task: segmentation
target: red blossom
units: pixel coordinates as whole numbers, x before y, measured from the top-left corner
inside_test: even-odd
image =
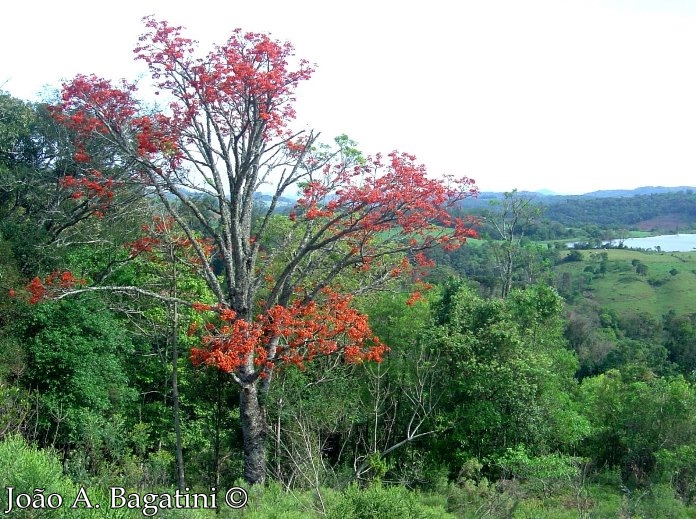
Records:
[[[350,247],[350,254],[360,258],[355,264],[360,271],[368,271],[380,263],[371,260],[393,252],[403,252],[409,254],[415,264],[423,269],[432,267],[434,263],[423,252],[438,245],[448,250],[456,249],[476,234],[472,227],[473,222],[451,217],[449,209],[456,207],[460,201],[477,193],[472,180],[465,178],[456,180],[450,177],[434,179],[428,177],[424,166],[416,163],[414,156],[405,153],[391,152],[386,160],[380,155],[369,157],[357,164],[338,163],[324,167],[320,175],[304,185],[302,194],[289,217],[297,225],[303,225],[303,221],[321,219],[332,233],[344,236]],[[394,278],[411,270],[411,265],[403,263],[389,271]]]
[[[407,300],[405,305],[411,306],[417,302],[422,300],[424,295],[420,292],[416,291],[417,292],[413,292]]]
[[[77,279],[71,271],[63,271],[55,270],[43,280],[36,276],[26,287],[30,295],[29,303],[35,304],[45,299],[49,299],[58,295],[78,285],[83,285],[86,283],[84,279]]]
[[[189,326],[189,327],[187,331],[187,336],[192,337],[197,332],[198,328],[198,323],[194,322],[192,322]]]
[[[296,71],[289,67],[293,53],[293,45],[272,40],[268,35],[257,33],[244,33],[238,28],[225,44],[218,46],[204,58],[195,58],[196,42],[182,36],[182,28],[170,26],[167,22],[146,17],[147,32],[140,37],[141,44],[135,49],[136,57],[146,62],[160,89],[174,93],[179,100],[172,105],[173,114],[172,127],[186,126],[201,106],[215,107],[209,112],[222,127],[232,126],[228,131],[257,131],[252,126],[244,130],[244,119],[237,117],[230,117],[222,112],[234,114],[252,101],[258,111],[256,116],[263,125],[263,133],[270,135],[280,135],[285,125],[295,114],[292,104],[295,89],[300,81],[308,79],[313,71],[306,60],[298,60]],[[180,78],[186,76],[188,83],[186,90],[181,89]]]
[[[208,239],[196,237],[192,240],[176,231],[177,224],[173,217],[154,216],[152,225],[141,225],[144,235],[135,240],[124,245],[129,251],[129,258],[132,259],[146,253],[148,261],[159,262],[165,261],[164,254],[172,245],[176,247],[177,257],[193,267],[202,264],[201,254],[208,258],[212,256],[214,249],[212,241]]]
[[[242,366],[251,353],[254,357],[254,364],[259,368],[269,368],[271,361],[289,363],[300,366],[320,355],[343,354],[347,362],[352,363],[368,360],[380,361],[387,350],[386,346],[374,336],[367,322],[367,317],[351,307],[351,296],[342,295],[327,289],[323,291],[322,302],[297,300],[286,307],[276,305],[260,315],[252,322],[237,318],[224,326],[210,327],[209,331],[214,332],[201,337],[205,348],[193,348],[192,359],[196,365],[204,364],[214,366],[226,372],[233,372]],[[269,359],[266,345],[273,338],[277,338],[279,342],[276,359]],[[237,314],[225,314],[223,310],[220,314],[221,322],[230,322],[229,316]]]
[[[103,215],[104,211],[110,207],[114,196],[114,190],[118,185],[112,178],[105,178],[101,172],[95,169],[85,169],[79,176],[67,175],[59,179],[59,184],[66,192],[69,198],[73,200],[81,200],[85,199],[91,212],[96,216]]]
[[[222,321],[226,321],[231,322],[235,320],[237,313],[232,310],[228,308],[224,308],[219,312],[220,318]]]

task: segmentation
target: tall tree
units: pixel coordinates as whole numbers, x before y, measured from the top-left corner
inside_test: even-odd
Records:
[[[540,207],[534,203],[530,198],[519,194],[516,189],[510,192],[505,192],[503,200],[490,202],[494,209],[486,216],[486,221],[492,228],[492,233],[497,241],[492,243],[492,248],[501,282],[501,294],[503,298],[507,297],[512,287],[515,265],[520,253],[524,236],[530,225],[536,221],[540,214]]]
[[[80,75],[63,86],[61,103],[53,108],[54,116],[75,133],[75,160],[84,167],[61,183],[77,198],[92,197],[107,205],[120,186],[139,185],[157,196],[186,239],[180,244],[195,253],[199,273],[205,280],[215,301],[211,305],[133,286],[110,284],[108,275],[95,285],[80,285],[71,273],[61,272],[47,280],[35,279],[30,286],[33,300],[99,290],[146,295],[205,311],[210,322],[200,333],[203,346],[192,352],[194,361],[219,367],[239,386],[244,453],[244,478],[252,484],[265,481],[265,421],[261,392],[269,385],[274,368],[281,363],[301,364],[320,355],[344,354],[347,362],[381,359],[386,347],[371,333],[365,316],[350,307],[351,293],[399,275],[415,264],[428,264],[421,252],[434,246],[457,247],[474,233],[462,219],[451,218],[445,210],[477,191],[469,178],[432,180],[411,155],[395,152],[387,156],[362,157],[346,139],[338,139],[336,149],[319,145],[316,133],[291,132],[286,125],[294,116],[293,101],[296,87],[313,73],[308,61],[294,60],[292,45],[275,41],[263,34],[234,32],[227,42],[214,48],[204,57],[196,57],[197,43],[182,36],[182,28],[146,17],[146,29],[135,52],[146,63],[166,108],[148,110],[136,97],[137,87],[124,81],[120,85],[92,76]],[[284,238],[267,241],[281,195],[298,188],[302,189]],[[118,150],[119,177],[114,180],[94,166],[99,163],[100,142],[106,150]],[[264,186],[273,193],[269,204],[261,209],[254,194]],[[351,269],[365,281],[359,285],[345,283],[341,273]],[[195,228],[203,229],[213,247],[199,241]]]

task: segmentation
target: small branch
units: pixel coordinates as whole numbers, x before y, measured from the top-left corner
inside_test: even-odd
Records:
[[[178,303],[189,307],[193,307],[193,303],[182,299],[161,294],[133,286],[94,286],[78,289],[74,289],[61,293],[51,299],[60,300],[69,297],[85,293],[98,292],[123,293],[141,295],[170,303]]]

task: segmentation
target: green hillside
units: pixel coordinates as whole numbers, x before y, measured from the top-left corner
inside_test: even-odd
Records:
[[[613,309],[620,315],[625,315],[645,312],[660,317],[670,310],[674,310],[678,314],[696,313],[696,253],[661,253],[619,249],[611,249],[599,251],[582,251],[582,261],[564,262],[556,266],[557,279],[562,279],[565,272],[564,282],[572,281],[573,287],[582,297],[595,300],[600,306]]]

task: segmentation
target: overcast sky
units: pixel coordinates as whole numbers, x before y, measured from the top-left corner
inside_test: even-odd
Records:
[[[136,79],[145,70],[133,60],[132,50],[142,29],[141,17],[148,14],[188,28],[186,35],[206,45],[225,41],[234,28],[263,32],[294,43],[298,56],[317,64],[316,75],[299,90],[297,126],[316,128],[328,139],[345,132],[367,153],[397,149],[415,154],[433,175],[451,173],[473,177],[482,190],[547,189],[564,194],[652,185],[696,185],[696,0],[578,0],[352,1],[267,0],[263,2],[228,0],[123,0],[109,3],[71,0],[25,0],[4,5],[0,29],[0,87],[20,99],[39,100],[43,86],[55,87],[77,73],[95,73],[103,77]]]

